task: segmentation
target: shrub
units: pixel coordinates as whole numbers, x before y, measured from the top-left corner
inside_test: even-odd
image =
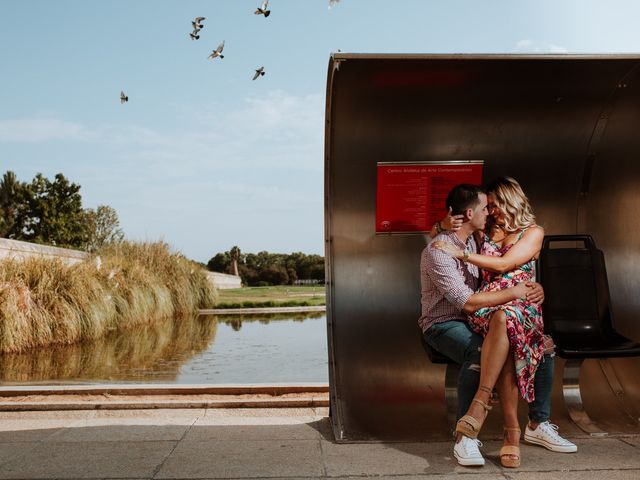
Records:
[[[170,317],[189,314],[200,308],[208,308],[215,305],[216,295],[215,289],[201,268],[178,253],[171,253],[168,245],[162,242],[148,243],[123,242],[105,247],[87,261],[73,265],[67,265],[56,259],[36,258],[24,261],[6,260],[0,262],[0,352],[18,352],[30,348],[55,344],[69,344],[83,340],[99,338],[112,331],[155,322]]]

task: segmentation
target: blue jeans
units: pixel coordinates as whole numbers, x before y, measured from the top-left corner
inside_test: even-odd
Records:
[[[480,349],[484,338],[472,332],[465,321],[452,320],[431,326],[423,335],[425,340],[430,346],[457,363],[461,366],[458,381],[458,402],[457,415],[458,419],[466,413],[479,386],[480,374]],[[549,420],[554,369],[554,360],[552,356],[546,354],[543,361],[538,367],[534,381],[535,393],[535,400],[529,404],[529,419],[539,423]]]

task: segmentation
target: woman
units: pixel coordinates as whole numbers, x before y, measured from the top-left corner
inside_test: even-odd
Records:
[[[505,445],[501,451],[501,461],[504,466],[520,466],[519,444],[520,432],[517,416],[517,390],[530,403],[535,395],[533,382],[536,369],[543,356],[543,325],[540,305],[519,299],[506,304],[495,307],[482,308],[469,317],[469,324],[475,332],[485,337],[481,358],[481,371],[480,386],[469,410],[456,426],[456,431],[472,438],[477,435],[489,409],[489,399],[494,386],[498,387],[505,417]],[[492,291],[512,287],[521,282],[534,280],[534,263],[542,244],[544,230],[535,224],[535,218],[528,200],[517,181],[507,176],[496,180],[489,185],[487,198],[490,217],[485,233],[478,243],[482,245],[480,254],[464,252],[449,243],[437,241],[432,245],[457,258],[482,268],[482,280],[480,291]]]

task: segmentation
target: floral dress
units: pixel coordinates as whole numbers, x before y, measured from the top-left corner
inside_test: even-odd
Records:
[[[481,308],[468,318],[471,329],[484,337],[488,333],[489,321],[495,311],[503,310],[507,317],[507,333],[514,356],[518,388],[522,396],[528,403],[535,399],[534,384],[534,379],[538,364],[543,360],[544,342],[544,330],[541,306],[522,299],[518,299],[503,305]],[[520,282],[535,280],[534,259],[532,259],[512,271],[501,274],[483,270],[480,292],[495,291],[513,287]],[[500,247],[492,241],[485,235],[481,250],[482,255],[503,256],[514,244],[510,244]],[[524,230],[517,237],[516,242],[523,236]]]

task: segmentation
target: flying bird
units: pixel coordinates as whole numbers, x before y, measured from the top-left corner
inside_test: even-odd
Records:
[[[221,54],[224,48],[225,41],[223,40],[221,44],[219,44],[217,48],[214,50],[212,52],[208,57],[208,59],[212,59],[213,61],[216,57],[220,57],[222,60],[225,56]]]
[[[128,102],[128,98],[123,91],[121,91],[120,96],[120,100],[121,104]]]
[[[340,0],[329,0],[329,9],[334,5],[340,2]]]
[[[256,80],[258,77],[262,75],[263,76],[265,75],[264,68],[262,65],[261,67],[255,70],[255,73],[252,79],[252,80]]]
[[[194,29],[192,33],[189,34],[192,40],[196,40],[200,38],[199,34],[198,36],[199,30],[200,29]]]
[[[196,29],[201,29],[205,26],[201,23],[207,18],[203,17],[196,17],[192,23],[193,28]]]
[[[269,0],[264,0],[262,3],[261,7],[258,7],[254,13],[254,14],[259,15],[264,15],[265,18],[269,16],[271,12],[267,9],[268,7]]]

